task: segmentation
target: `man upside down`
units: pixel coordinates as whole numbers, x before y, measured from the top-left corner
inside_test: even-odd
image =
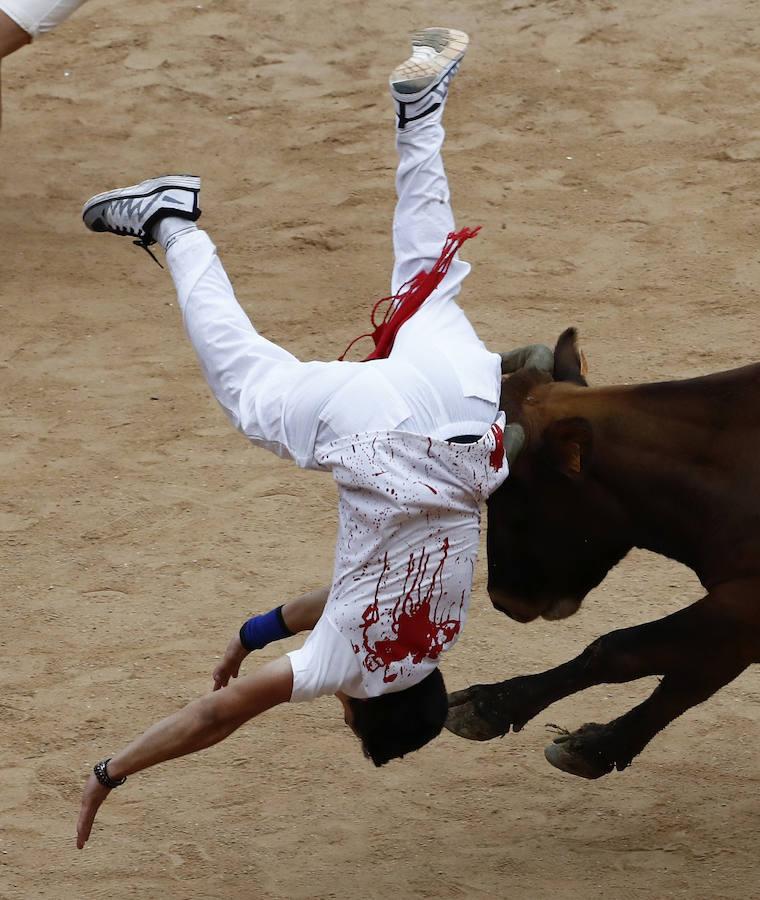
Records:
[[[393,71],[390,84],[397,117],[397,202],[393,225],[395,260],[387,316],[374,327],[375,350],[365,362],[303,362],[258,334],[238,303],[209,236],[198,229],[200,180],[191,176],[167,176],[93,197],[84,207],[83,219],[90,230],[132,236],[140,246],[163,245],[186,327],[210,387],[234,425],[253,442],[304,467],[332,472],[339,491],[339,525],[332,584],[247,621],[232,639],[214,675],[214,691],[158,723],[112,757],[98,763],[84,788],[76,844],[83,848],[99,808],[111,790],[136,771],[217,743],[250,719],[279,704],[335,694],[343,706],[345,720],[360,739],[364,753],[378,766],[422,747],[441,732],[447,713],[447,693],[437,665],[461,633],[467,610],[479,540],[481,503],[507,478],[511,432],[499,411],[500,357],[486,349],[455,300],[470,268],[456,253],[473,231],[455,232],[441,150],[445,134],[441,122],[450,84],[468,45],[466,33],[434,27],[413,35],[413,55]],[[243,677],[237,677],[246,654],[284,636],[311,630],[303,646]]]

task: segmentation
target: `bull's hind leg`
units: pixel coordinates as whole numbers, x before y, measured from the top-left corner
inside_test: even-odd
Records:
[[[754,628],[748,629],[749,620],[734,616],[742,605],[742,597],[724,598],[735,601],[725,605],[709,595],[690,607],[657,621],[613,632],[596,640],[573,660],[539,674],[514,678],[500,683],[472,686],[449,696],[450,710],[446,725],[449,731],[468,739],[484,741],[506,734],[509,730],[518,731],[536,715],[556,701],[597,684],[626,682],[650,675],[692,673],[696,659],[707,673],[719,664],[723,656],[744,660],[737,672],[751,662],[758,643]],[[727,682],[722,681],[713,688],[711,692]]]

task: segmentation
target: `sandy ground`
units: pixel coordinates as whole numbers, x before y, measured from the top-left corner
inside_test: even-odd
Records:
[[[246,445],[230,428],[206,390],[180,323],[169,277],[127,242],[88,234],[79,222],[80,203],[92,193],[168,170],[203,174],[205,217],[243,302],[264,332],[304,358],[333,358],[364,325],[370,300],[387,292],[394,153],[385,78],[404,53],[406,33],[419,24],[457,24],[474,39],[448,110],[447,163],[460,222],[485,226],[466,253],[475,266],[462,302],[493,349],[553,338],[568,324],[578,324],[597,384],[696,374],[757,360],[758,206],[760,202],[760,4],[752,0],[630,0],[297,3],[291,0],[112,3],[92,0],[65,27],[5,62],[1,155],[2,611],[0,615],[0,897],[4,898],[479,898],[746,898],[757,895],[759,674],[748,673],[668,729],[628,771],[590,784],[555,771],[543,760],[547,721],[570,726],[612,718],[650,692],[653,682],[598,689],[556,705],[518,736],[478,746],[445,735],[422,754],[376,771],[361,758],[333,699],[275,711],[207,753],[137,776],[105,806],[88,850],[77,854],[72,841],[80,786],[92,762],[210,686],[210,670],[242,618],[330,578],[335,493],[329,478],[299,471]],[[561,663],[606,630],[658,617],[699,595],[692,574],[652,556],[636,552],[564,623],[516,626],[489,608],[480,566],[468,631],[443,669],[451,689]]]

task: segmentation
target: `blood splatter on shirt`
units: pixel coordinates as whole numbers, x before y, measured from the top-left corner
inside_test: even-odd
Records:
[[[403,591],[392,608],[384,610],[391,636],[372,643],[369,635],[372,628],[380,623],[383,615],[378,597],[383,578],[389,567],[386,553],[382,574],[377,585],[373,602],[367,606],[362,615],[363,647],[354,651],[363,655],[362,665],[372,672],[384,668],[383,679],[387,684],[397,679],[398,673],[390,671],[393,663],[409,659],[413,666],[428,658],[435,661],[446,646],[454,640],[461,628],[462,599],[457,610],[449,610],[443,602],[443,578],[449,547],[448,538],[443,539],[438,563],[427,583],[426,577],[430,554],[423,546],[417,559],[410,555]]]

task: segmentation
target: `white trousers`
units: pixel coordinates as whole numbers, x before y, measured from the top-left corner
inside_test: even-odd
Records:
[[[32,37],[36,38],[39,34],[52,30],[68,18],[86,0],[0,0],[0,10],[6,14]]]
[[[254,443],[296,461],[299,466],[318,468],[314,455],[334,439],[352,434],[397,430],[441,438],[486,432],[496,416],[500,386],[500,357],[484,347],[455,299],[471,266],[456,257],[440,285],[399,331],[389,358],[367,362],[303,362],[258,334],[237,301],[228,278],[205,231],[195,231],[179,237],[167,252],[167,262],[176,286],[185,325],[211,389],[233,424]],[[397,204],[393,223],[394,263],[391,293],[422,269],[430,270],[454,226],[447,182],[440,153],[445,133],[439,121],[431,120],[398,134]],[[357,332],[366,329],[366,320],[357,322]],[[372,299],[367,298],[367,316]]]

